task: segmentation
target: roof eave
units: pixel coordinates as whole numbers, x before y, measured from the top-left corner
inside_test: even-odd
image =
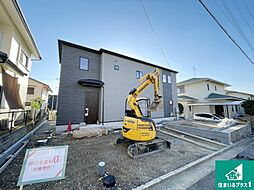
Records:
[[[23,26],[24,26],[28,36],[31,41],[31,44],[33,48],[32,47],[32,52],[33,58],[32,56],[31,60],[41,60],[42,58],[39,51],[37,47],[33,36],[26,21],[19,4],[17,1],[18,0],[12,0],[13,4],[14,5],[20,19],[23,24]]]
[[[178,73],[177,71],[167,68],[157,65],[147,62],[134,58],[124,55],[114,52],[101,48],[100,50],[97,50],[89,48],[79,45],[62,40],[58,39],[58,43],[59,57],[59,62],[61,65],[62,47],[64,45],[65,45],[76,48],[85,50],[91,52],[99,54],[105,53],[119,57],[121,57],[125,59],[127,59],[151,66],[160,68],[161,69],[167,70],[171,72]]]

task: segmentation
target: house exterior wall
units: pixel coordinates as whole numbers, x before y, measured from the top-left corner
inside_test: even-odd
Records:
[[[179,93],[179,95],[189,95],[194,98],[201,100],[202,100],[206,97],[211,93],[225,94],[225,92],[224,85],[218,84],[213,82],[205,81],[200,81],[202,82],[198,82],[189,84],[185,84],[184,86],[185,92],[183,93]],[[209,89],[208,91],[207,84],[209,84]],[[215,85],[217,89],[216,91],[215,89]]]
[[[48,89],[41,83],[29,78],[28,87],[34,88],[34,94],[27,94],[26,101],[26,103],[30,102],[31,104],[32,99],[38,98],[38,97],[42,99],[44,101],[42,107],[42,109],[45,109],[47,107],[48,101]],[[26,109],[31,109],[31,106],[26,106]]]
[[[60,81],[58,103],[57,125],[67,124],[70,119],[74,123],[84,122],[85,93],[90,91],[99,92],[99,107],[98,118],[99,122],[119,121],[123,120],[125,108],[125,101],[129,93],[129,91],[136,87],[140,84],[136,78],[136,71],[142,71],[144,76],[147,73],[153,72],[156,67],[144,64],[125,58],[107,53],[106,52],[98,53],[63,44],[61,48],[61,64]],[[161,75],[160,84],[161,82],[160,94],[163,95],[164,101],[164,108],[162,105],[158,111],[152,113],[152,118],[161,117],[168,117],[172,111],[174,114],[177,109],[176,84],[176,73],[160,69]],[[86,87],[82,86],[76,83],[81,79],[96,79],[104,82],[104,86],[101,88]],[[89,59],[89,71],[84,71],[79,69],[79,60],[80,56],[85,57]],[[153,85],[151,85],[139,96],[142,97],[149,98],[152,102],[154,97]],[[167,76],[171,76],[171,83],[162,84],[162,74],[166,74]],[[116,64],[120,68],[118,70],[113,69]]]
[[[166,76],[167,81],[165,82],[164,83],[161,78],[161,82],[162,80],[163,98],[164,116],[167,117],[173,116],[177,111],[176,108],[177,102],[175,94],[174,93],[174,88],[176,93],[176,78],[175,73],[169,72],[171,71],[162,70],[161,73],[161,77],[162,79],[163,75],[167,75]],[[168,76],[170,76],[170,81],[168,80]]]
[[[192,106],[192,111],[193,109],[192,113],[194,114],[195,113],[210,113],[210,106]]]
[[[246,100],[254,100],[254,95],[249,95],[244,93],[238,92],[232,92],[228,91],[227,94],[227,95],[232,96],[238,97]]]
[[[83,122],[84,120],[85,92],[92,91],[101,91],[95,88],[89,87],[84,87],[76,83],[81,79],[96,79],[100,80],[100,56],[97,54],[64,45],[63,44],[62,49],[60,80],[58,102],[57,125],[66,124],[69,120],[75,123]],[[89,59],[89,71],[79,69],[79,61],[81,56]]]
[[[129,91],[136,87],[140,84],[136,78],[136,71],[142,71],[144,75],[154,71],[155,67],[149,66],[125,59],[107,54],[108,53],[102,53],[102,62],[101,60],[102,65],[101,74],[102,78],[101,78],[104,83],[104,107],[105,113],[104,118],[105,122],[110,121],[119,121],[123,119],[124,115],[125,104],[125,100],[129,94]],[[141,97],[150,98],[151,101],[153,101],[153,86],[151,85],[139,96]],[[152,112],[152,117],[164,117],[164,109],[160,108],[157,112]],[[114,65],[119,65],[119,71],[114,70]],[[161,87],[160,92],[163,96],[163,87],[161,81]]]
[[[20,86],[20,92],[19,90],[21,100],[23,104],[24,105],[25,105],[27,90],[29,74],[31,70],[31,60],[32,54],[29,47],[28,48],[27,43],[22,36],[22,33],[16,25],[14,24],[13,19],[10,15],[14,15],[11,8],[7,10],[3,4],[2,0],[0,3],[0,51],[1,51],[7,54],[9,58],[13,57],[17,57],[16,58],[11,60],[22,72],[26,74],[27,75],[22,76],[16,73],[10,68],[3,64],[4,69],[7,70],[10,75],[18,78],[18,83]],[[21,63],[19,57],[20,59],[21,50],[25,53],[28,58],[28,64],[27,66]],[[7,111],[10,109],[9,108],[4,96],[3,97],[1,102],[1,106],[0,111]],[[12,49],[12,42],[14,38],[17,43],[18,43],[18,51],[13,52]],[[2,87],[2,70],[0,70],[0,84]],[[17,55],[12,55],[14,53]]]

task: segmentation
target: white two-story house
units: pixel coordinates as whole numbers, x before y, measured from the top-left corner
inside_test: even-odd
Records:
[[[242,102],[243,98],[227,94],[227,92],[225,88],[231,85],[209,78],[192,78],[187,80],[177,83],[178,93],[178,100],[179,104],[182,104],[183,108],[183,113],[186,119],[192,119],[194,113],[214,113],[225,117],[230,118],[242,112],[242,110],[240,106]]]
[[[29,74],[31,70],[32,60],[40,60],[41,58],[40,54],[38,50],[33,37],[26,22],[19,5],[17,0],[0,0],[0,112],[6,112],[16,110],[24,109],[25,105],[28,84]]]

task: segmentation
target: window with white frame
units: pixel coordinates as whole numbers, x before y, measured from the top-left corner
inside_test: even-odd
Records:
[[[166,75],[162,75],[162,80],[165,84],[167,82],[167,78]]]
[[[19,45],[17,41],[14,37],[12,37],[11,44],[9,59],[14,63],[16,64],[17,60],[18,53],[19,49]]]
[[[28,64],[28,58],[24,52],[25,51],[21,50],[19,58],[19,62],[24,66],[27,68]]]
[[[171,76],[168,75],[168,83],[171,83]]]
[[[88,72],[89,66],[89,60],[88,59],[84,57],[80,57],[80,65],[79,66],[80,70],[87,70]]]
[[[138,71],[137,69],[136,74],[136,79],[139,79],[143,77],[143,72],[142,71]]]

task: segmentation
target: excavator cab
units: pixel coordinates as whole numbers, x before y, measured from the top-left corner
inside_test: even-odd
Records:
[[[148,118],[151,117],[151,113],[150,109],[151,105],[150,104],[150,100],[149,98],[141,97],[142,98],[137,98],[138,106],[138,110],[139,108],[140,112],[143,116],[144,117]],[[133,117],[137,117],[134,110],[131,110],[127,102],[128,100],[126,97],[125,104],[125,116]]]

